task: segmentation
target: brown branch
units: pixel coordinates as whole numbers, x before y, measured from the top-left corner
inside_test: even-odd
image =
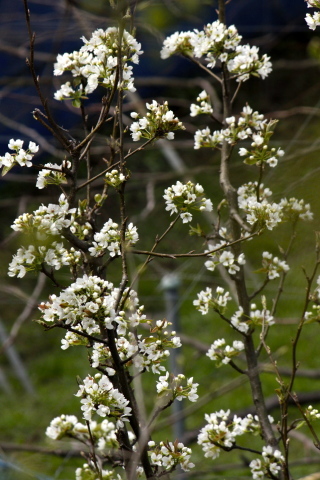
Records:
[[[94,342],[103,344],[104,345],[109,347],[109,342],[101,338],[99,338],[78,330],[74,328],[69,325],[66,325],[57,323],[55,324],[50,326],[46,324],[44,325],[47,330],[51,330],[53,328],[60,328],[71,332],[77,335],[85,338],[89,340],[91,344]]]
[[[23,0],[25,12],[27,28],[29,37],[30,57],[25,61],[29,67],[37,93],[45,111],[50,125],[50,130],[57,139],[66,150],[70,152],[70,145],[68,141],[65,136],[61,133],[60,129],[56,123],[51,115],[50,111],[48,107],[47,99],[43,96],[42,91],[40,87],[39,78],[35,70],[34,58],[35,34],[31,29],[30,12],[28,4],[28,0]]]
[[[30,316],[32,312],[37,305],[39,297],[44,287],[45,283],[45,274],[39,273],[36,285],[30,297],[27,297],[26,306],[17,318],[14,323],[12,327],[9,335],[7,339],[3,344],[0,349],[0,354],[4,352],[9,346],[13,344],[17,337],[21,327],[27,320]]]
[[[253,340],[252,333],[244,337],[245,351],[247,366],[247,374],[251,388],[252,397],[261,426],[263,437],[268,445],[275,447],[278,443],[275,437],[267,412],[259,374],[256,354]],[[229,207],[229,215],[233,240],[238,240],[241,236],[241,229],[238,220],[238,208],[237,193],[230,180],[229,171],[229,162],[232,148],[225,140],[222,144],[220,168],[220,184],[223,191]],[[242,266],[235,276],[235,282],[239,304],[243,309],[244,318],[250,318],[250,300],[248,295],[244,272]],[[229,74],[226,64],[222,62],[222,74],[223,116],[224,120],[231,115],[230,83]],[[219,14],[219,21],[225,24],[225,0],[219,0],[218,4]],[[236,244],[233,248],[233,252],[236,257],[241,253],[241,244]]]
[[[320,449],[320,441],[311,423],[307,417],[299,402],[298,397],[295,393],[290,393],[290,396],[298,408],[304,419],[314,439],[314,444],[319,451]]]
[[[46,455],[51,455],[61,457],[76,457],[83,458],[82,452],[83,450],[83,446],[79,446],[79,449],[72,447],[72,449],[53,449],[45,447],[38,445],[24,445],[7,442],[3,442],[5,443],[0,443],[0,448],[2,451],[9,452],[13,451],[14,452],[31,452],[40,453]]]
[[[191,252],[183,254],[173,254],[159,253],[152,251],[154,250],[149,251],[137,250],[132,249],[130,253],[138,254],[161,257],[164,258],[169,258],[176,259],[174,258],[197,257],[205,257],[211,254],[229,247],[234,245],[245,241],[255,236],[260,234],[260,231],[252,234],[245,237],[239,238],[240,239],[225,244],[209,251],[200,253],[195,253]],[[159,243],[161,239],[159,239]]]

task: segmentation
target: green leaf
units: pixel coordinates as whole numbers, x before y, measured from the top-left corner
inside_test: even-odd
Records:
[[[82,213],[86,210],[87,204],[87,199],[83,199],[85,200],[79,200],[78,204],[80,212]]]
[[[249,157],[245,159],[244,162],[244,163],[248,165],[252,165],[256,164],[258,160],[254,157],[255,158],[251,159]]]
[[[295,429],[298,429],[304,426],[305,424],[306,426],[306,421],[304,420],[299,421],[295,426]]]
[[[72,105],[77,108],[80,108],[81,106],[81,99],[77,98],[76,100],[75,98],[72,102]]]
[[[82,82],[82,78],[80,77],[76,77],[75,79],[74,77],[73,84],[75,87],[79,86]]]
[[[2,176],[5,176],[16,164],[14,163],[13,165],[9,166],[4,166],[2,170]]]
[[[196,227],[190,226],[189,231],[189,235],[192,236],[202,236],[205,234],[198,223]]]
[[[158,398],[161,398],[166,397],[171,393],[172,393],[170,389],[165,389],[167,390],[164,390],[161,392],[157,394]]]

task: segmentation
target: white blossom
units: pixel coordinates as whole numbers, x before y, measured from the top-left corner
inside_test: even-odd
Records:
[[[169,376],[169,372],[166,372],[166,374],[160,377],[156,384],[156,387],[158,395],[163,394],[170,394],[172,397],[172,399],[176,399],[180,401],[184,398],[188,398],[191,402],[195,402],[198,399],[197,388],[199,384],[193,382],[193,377],[187,379],[187,383],[185,387],[183,385],[185,378],[184,374],[180,374],[176,376],[173,375]]]
[[[320,12],[316,12],[312,15],[309,13],[307,13],[305,19],[309,29],[313,30],[317,29],[315,28],[320,25]]]
[[[185,224],[192,220],[192,215],[190,210],[203,211],[211,211],[213,207],[211,200],[207,199],[203,197],[203,188],[200,184],[195,184],[190,181],[183,185],[180,181],[165,190],[163,197],[166,202],[166,210],[170,212],[171,216],[174,213],[180,213],[180,217]]]
[[[244,350],[244,345],[242,341],[234,341],[232,346],[226,345],[225,339],[217,339],[211,346],[206,355],[212,360],[217,362],[217,366],[221,366],[222,364],[226,364],[230,362],[234,358],[232,357],[238,356],[240,352]]]
[[[282,463],[284,462],[284,458],[279,450],[273,450],[271,446],[264,447],[262,449],[262,459],[256,459],[252,460],[249,466],[251,470],[252,477],[254,480],[257,479],[265,478],[265,475],[269,477],[269,471],[272,475],[277,476],[281,469]]]
[[[40,147],[34,143],[35,142],[30,141],[27,149],[23,149],[24,141],[19,139],[11,139],[8,144],[8,148],[14,151],[14,153],[7,152],[4,156],[0,156],[0,168],[2,168],[2,177],[15,165],[31,167],[32,163],[31,161],[35,153],[37,153]]]
[[[136,340],[135,338],[139,354],[134,356],[133,361],[136,368],[141,372],[143,369],[150,370],[155,374],[159,374],[166,371],[165,367],[161,364],[166,361],[170,354],[169,348],[177,348],[181,347],[181,343],[180,338],[176,336],[176,331],[168,332],[166,328],[172,324],[165,320],[158,320],[155,326],[151,328],[152,334],[145,337],[139,334]],[[134,338],[131,336],[132,342]]]
[[[210,307],[217,312],[223,313],[228,303],[231,299],[231,296],[229,292],[224,290],[221,286],[216,288],[216,294],[214,298],[211,288],[207,287],[205,291],[202,291],[196,295],[199,297],[193,301],[193,305],[204,315],[208,313]]]
[[[139,114],[135,112],[131,112],[131,117],[137,119],[137,121],[131,124],[130,128],[133,141],[137,141],[143,138],[149,139],[164,138],[168,140],[174,140],[174,130],[184,130],[185,128],[179,120],[168,107],[168,102],[160,104],[154,100],[150,104],[146,103],[147,113],[145,117],[139,118]]]
[[[194,138],[194,148],[197,149],[204,147],[213,148],[219,148],[224,141],[234,146],[241,141],[251,139],[251,149],[241,147],[239,150],[239,156],[245,156],[244,163],[261,165],[259,164],[266,163],[274,167],[279,158],[284,154],[283,150],[274,148],[268,149],[268,145],[276,120],[266,120],[263,115],[254,110],[247,104],[243,109],[238,118],[233,116],[225,119],[226,127],[221,130],[217,130],[211,133],[210,129],[207,126],[205,129],[196,131]],[[196,113],[200,110],[193,106],[193,112]]]
[[[186,53],[184,54],[192,53],[193,47],[190,41],[196,38],[196,33],[190,31],[188,32],[176,32],[164,40],[163,47],[160,53],[161,59],[165,59],[176,53]]]
[[[290,221],[294,222],[299,219],[308,221],[313,219],[313,214],[310,208],[310,204],[306,204],[304,200],[302,199],[299,200],[293,197],[289,199],[285,198],[281,199],[280,204],[282,211],[283,221]]]
[[[246,45],[238,45],[235,50],[235,54],[227,63],[227,68],[231,73],[236,74],[238,82],[243,82],[249,79],[250,75],[254,73],[258,74],[263,80],[267,77],[272,70],[272,65],[270,61],[270,57],[264,54],[260,59],[259,56],[259,48],[254,46]]]
[[[217,62],[226,63],[228,70],[235,75],[237,81],[242,82],[248,79],[252,74],[257,75],[264,79],[271,72],[271,65],[270,58],[265,55],[259,58],[259,48],[247,45],[240,45],[241,37],[238,33],[236,27],[232,25],[228,27],[218,20],[210,24],[207,24],[201,32],[197,30],[185,32],[176,32],[164,40],[163,47],[160,54],[163,60],[174,54],[181,54],[198,58],[204,57],[208,68],[214,68]]]
[[[157,446],[154,441],[149,441],[148,444],[149,449],[148,453],[150,457],[151,464],[159,466],[164,468],[164,470],[170,470],[176,466],[180,465],[183,471],[188,471],[195,466],[190,460],[191,454],[191,448],[185,447],[183,443],[176,441],[174,443],[170,442],[161,442]]]
[[[218,457],[223,447],[230,448],[235,444],[237,437],[249,432],[259,432],[260,426],[257,417],[254,417],[250,414],[243,418],[237,417],[235,414],[232,420],[230,414],[230,410],[219,410],[221,411],[210,414],[205,414],[205,418],[207,423],[200,431],[198,438],[198,443],[201,447],[206,457],[214,459]]]
[[[313,406],[309,405],[305,413],[309,421],[313,421],[318,420],[320,419],[320,415],[319,410],[315,409]]]
[[[249,329],[249,325],[244,316],[243,308],[239,305],[239,309],[235,312],[231,318],[231,326],[235,329],[242,333],[246,334],[247,333]]]
[[[191,103],[190,110],[190,116],[194,117],[200,114],[211,114],[213,113],[213,109],[211,105],[211,102],[209,94],[204,89],[198,96],[196,100],[199,104],[200,105],[192,104]]]
[[[75,101],[74,105],[80,107],[79,100],[92,92],[100,85],[106,88],[113,88],[117,77],[116,72],[118,60],[118,40],[119,34],[118,29],[113,26],[105,30],[101,29],[95,30],[89,40],[82,36],[83,45],[80,50],[70,53],[58,54],[56,62],[54,66],[54,75],[62,75],[65,71],[70,71],[73,77],[82,81],[74,88],[70,82],[66,82],[54,95],[56,100],[72,99]],[[123,57],[125,61],[123,65],[122,84],[118,84],[118,88],[134,92],[135,88],[133,83],[132,68],[125,62],[139,63],[139,57],[142,53],[141,46],[131,34],[124,30],[122,36],[122,44],[121,46]]]
[[[257,307],[256,304],[252,303],[251,305],[250,318],[249,323],[258,326],[258,325],[263,326],[270,326],[274,324],[275,323],[274,319],[269,310],[265,308],[265,305],[260,311]]]
[[[49,427],[46,430],[46,435],[54,440],[60,439],[64,436],[68,435],[68,433],[72,432],[75,426],[77,425],[78,421],[77,417],[73,415],[62,415],[59,417],[57,417],[52,420]]]
[[[27,233],[31,233],[34,229],[42,233],[49,235],[56,235],[60,233],[62,229],[70,227],[73,220],[73,215],[77,212],[75,208],[70,209],[69,204],[64,194],[61,194],[59,198],[59,204],[50,204],[47,206],[42,205],[39,209],[33,212],[33,214],[24,214],[18,217],[14,222],[11,228],[16,231],[21,231]]]
[[[61,165],[49,163],[45,164],[43,169],[39,172],[36,184],[36,188],[42,189],[46,187],[47,185],[52,184],[59,185],[67,182],[66,177],[65,171],[71,168],[71,161],[64,161]]]
[[[288,265],[284,260],[280,260],[278,257],[274,257],[271,253],[265,251],[262,255],[262,264],[263,268],[262,271],[266,273],[269,279],[272,280],[280,276],[280,273],[286,272],[290,269]]]
[[[221,264],[227,269],[229,274],[232,275],[236,274],[240,269],[240,265],[244,265],[246,261],[243,253],[236,258],[230,250],[226,248],[221,248],[227,243],[223,240],[216,244],[208,243],[208,249],[204,251],[206,252],[210,258],[210,260],[207,260],[205,263],[206,268],[211,271],[214,271],[217,265]]]
[[[126,179],[125,175],[119,172],[118,170],[114,169],[110,172],[107,172],[105,176],[105,182],[110,185],[111,185],[116,188],[117,187],[123,183]]]
[[[21,279],[27,272],[27,271],[40,270],[44,262],[58,271],[63,265],[75,265],[81,261],[81,253],[72,247],[68,251],[62,243],[52,242],[49,249],[48,246],[37,246],[31,245],[27,247],[23,247],[19,248],[16,255],[14,255],[9,267],[8,275],[12,277],[16,276]]]
[[[49,301],[45,303],[42,303],[38,306],[42,313],[42,320],[45,324],[60,323],[64,325],[70,325],[74,328],[79,330],[79,335],[83,332],[90,335],[99,336],[101,328],[116,329],[120,336],[126,334],[127,328],[136,326],[146,318],[142,313],[143,308],[138,306],[138,299],[135,291],[126,289],[121,293],[125,299],[124,309],[116,313],[115,309],[119,293],[119,288],[115,288],[112,283],[106,281],[96,276],[89,276],[85,275],[78,279],[58,295],[51,295]],[[71,344],[82,344],[75,339],[75,343],[70,343],[70,338],[66,336],[65,349]]]
[[[98,257],[103,256],[107,251],[111,257],[116,257],[114,256],[120,255],[121,247],[121,232],[118,224],[109,219],[104,225],[100,231],[94,234],[92,245],[94,245],[88,249],[91,255],[91,256]],[[136,227],[131,223],[126,228],[125,236],[126,244],[128,246],[134,245],[139,239]]]
[[[88,375],[79,386],[80,387],[76,395],[81,398],[81,409],[83,412],[84,419],[91,420],[92,414],[95,413],[103,417],[108,416],[116,418],[118,428],[122,427],[124,421],[128,421],[127,417],[131,415],[131,408],[128,407],[129,401],[124,396],[124,395],[114,388],[107,376],[99,374],[97,374],[93,377]]]
[[[86,463],[82,467],[78,467],[75,472],[75,480],[122,480],[122,479],[121,475],[117,474],[112,470],[111,471],[103,469],[99,470],[99,476],[97,476],[96,468],[92,465],[94,464],[90,465]]]
[[[266,200],[258,201],[253,197],[249,197],[246,202],[242,204],[241,208],[243,208],[246,213],[246,221],[251,225],[256,226],[256,228],[266,228],[272,231],[278,224],[282,222],[282,205],[274,203],[270,203]]]

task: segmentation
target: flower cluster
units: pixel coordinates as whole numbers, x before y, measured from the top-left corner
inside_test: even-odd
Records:
[[[54,322],[62,323],[65,325],[80,326],[79,335],[82,331],[90,335],[100,333],[100,327],[111,329],[117,328],[119,334],[123,335],[129,326],[135,327],[139,324],[141,317],[136,312],[138,301],[136,294],[133,290],[123,292],[123,298],[126,299],[122,309],[116,314],[115,308],[119,293],[119,289],[114,287],[112,283],[106,281],[96,276],[89,276],[85,275],[61,292],[59,296],[51,295],[49,302],[40,304],[39,308],[42,312],[42,319],[45,324],[51,324]]]
[[[247,333],[249,329],[249,324],[247,320],[249,319],[245,318],[244,313],[242,306],[239,306],[238,310],[232,315],[231,320],[231,325],[234,329],[243,334]]]
[[[312,311],[309,311],[305,312],[304,317],[305,321],[307,324],[316,322],[320,322],[320,305],[316,305],[316,304],[312,306]]]
[[[185,380],[185,376],[182,373],[177,376],[170,376],[168,371],[164,376],[160,376],[158,381],[156,385],[158,395],[171,395],[172,400],[176,399],[180,401],[184,398],[188,398],[191,402],[195,402],[198,398],[197,392],[197,388],[199,384],[193,382],[193,377],[187,379],[187,384],[184,388],[181,383]]]
[[[262,255],[262,264],[263,268],[260,271],[267,274],[269,280],[272,280],[280,276],[280,273],[286,272],[290,269],[289,268],[288,264],[284,261],[279,259],[278,257],[274,257],[271,253],[265,251]]]
[[[168,332],[167,327],[171,324],[165,320],[158,320],[151,329],[151,335],[143,337],[140,333],[137,337],[130,332],[128,332],[128,339],[123,336],[119,336],[116,340],[117,349],[121,360],[132,359],[127,364],[128,368],[132,363],[137,371],[151,370],[155,375],[165,371],[165,367],[162,365],[167,359],[170,354],[168,349],[181,347],[180,338],[176,336],[176,331]],[[106,345],[98,343],[94,343],[91,355],[91,365],[95,368],[102,366],[107,371],[109,376],[114,375],[115,371],[112,367],[112,356],[110,350]],[[68,346],[71,345],[85,344],[86,342],[79,337],[79,335],[68,332],[65,338],[62,342],[68,342]],[[145,315],[142,314],[143,307],[136,306],[136,312],[130,318],[133,325],[133,316],[136,323],[141,323],[145,321]],[[191,388],[187,391],[192,395]]]
[[[198,438],[198,443],[203,450],[206,457],[214,459],[218,457],[223,449],[232,449],[236,442],[236,437],[240,436],[246,433],[259,433],[260,427],[257,416],[254,417],[250,414],[243,418],[234,415],[233,419],[230,418],[230,410],[227,411],[221,410],[220,411],[209,415],[207,413],[205,416],[207,423],[200,431]],[[273,421],[272,417],[269,417],[270,421]]]
[[[83,215],[81,212],[81,208],[79,208],[75,210],[78,218],[80,216],[79,220],[81,221],[77,221],[76,222],[74,214],[72,217],[72,222],[70,226],[70,231],[80,239],[84,239],[90,236],[92,230],[92,226],[89,222],[85,221],[81,217]]]
[[[68,435],[72,435],[75,428],[78,423],[77,417],[73,415],[61,415],[61,416],[54,418],[51,422],[49,427],[47,428],[46,433],[47,436],[54,440],[58,440]]]
[[[147,112],[146,116],[139,118],[139,114],[135,112],[130,113],[133,119],[138,119],[138,121],[132,123],[130,128],[133,141],[138,141],[142,138],[150,139],[165,138],[168,140],[174,139],[174,130],[184,130],[185,128],[179,120],[168,107],[168,102],[164,102],[163,104],[159,104],[157,101],[153,100],[152,103],[146,103]]]
[[[233,253],[229,250],[220,248],[226,244],[226,240],[223,240],[219,243],[216,244],[208,243],[208,249],[204,251],[206,252],[210,258],[210,260],[207,260],[205,263],[206,268],[211,271],[214,271],[217,265],[221,264],[227,269],[230,275],[235,275],[240,269],[240,265],[245,265],[245,257],[243,253],[242,253],[236,258]],[[216,249],[220,249],[216,251],[212,251]]]
[[[106,419],[100,423],[93,420],[88,421],[88,424],[81,423],[75,415],[62,415],[61,416],[54,418],[46,430],[46,435],[53,440],[59,440],[67,437],[75,439],[87,445],[92,445],[92,440],[98,453],[103,453],[119,447],[119,443],[117,439],[117,432],[115,424]]]
[[[68,251],[62,243],[52,242],[49,249],[46,245],[40,246],[29,245],[27,248],[23,247],[19,248],[16,255],[15,254],[9,266],[8,275],[12,277],[16,276],[20,278],[24,277],[27,271],[40,270],[44,263],[52,267],[56,270],[60,269],[65,265],[75,265],[79,263],[81,259],[81,253],[72,247]]]
[[[257,308],[256,304],[253,303],[251,304],[250,317],[245,317],[243,309],[240,305],[238,309],[232,316],[231,319],[231,326],[236,330],[242,333],[246,334],[251,326],[270,326],[274,324],[274,319],[269,310],[265,306],[265,300],[263,297],[263,306],[261,310]]]
[[[271,204],[266,201],[265,200],[261,202],[254,200],[250,199],[247,204],[246,208],[244,209],[247,215],[245,220],[256,229],[259,230],[266,228],[272,231],[282,221],[281,214],[281,206],[276,203]]]
[[[160,54],[162,59],[165,59],[174,54],[194,55],[199,58],[204,55],[207,55],[212,64],[215,57],[222,61],[227,60],[223,54],[226,49],[234,50],[241,41],[241,37],[234,26],[226,27],[223,23],[216,21],[204,27],[204,30],[200,32],[197,30],[185,32],[176,32],[164,40],[163,47]]]
[[[114,88],[116,80],[118,83],[118,58],[120,49],[124,63],[122,66],[122,82],[117,84],[116,87],[124,90],[135,91],[132,75],[132,67],[125,63],[129,61],[137,64],[142,53],[141,46],[130,33],[124,30],[120,41],[120,32],[116,27],[111,27],[106,30],[99,29],[94,31],[90,39],[82,38],[84,44],[79,50],[72,53],[66,53],[57,56],[57,61],[54,66],[54,75],[62,75],[65,71],[70,71],[75,79],[73,86],[70,82],[65,83],[54,95],[56,100],[72,99],[74,106],[79,107],[81,104],[81,99],[86,98],[86,95],[91,93],[100,85],[108,89]]]
[[[256,326],[264,326],[262,325],[270,326],[274,324],[275,322],[273,317],[268,309],[266,309],[265,305],[263,305],[262,309],[260,310],[258,309],[256,304],[252,303],[251,306],[249,324]],[[263,296],[263,300],[262,302],[263,304],[265,303],[265,299]]]
[[[208,313],[210,307],[215,311],[219,313],[223,314],[228,303],[231,299],[231,295],[227,290],[226,293],[222,287],[216,287],[216,295],[217,296],[213,297],[211,288],[207,287],[205,291],[202,291],[196,295],[199,297],[193,301],[193,305],[204,315]]]
[[[310,295],[310,300],[311,300],[316,303],[312,306],[312,311],[309,311],[305,312],[305,316],[304,317],[307,323],[319,322],[320,320],[320,301],[319,303],[320,297],[320,275],[317,279],[317,285],[312,295]]]
[[[116,315],[114,308],[120,291],[111,284],[96,277],[89,277],[85,276],[69,287],[57,297],[52,295],[49,302],[40,304],[39,309],[43,312],[42,321],[46,324],[54,322],[62,322],[66,325],[72,325],[72,331],[68,331],[62,341],[62,349],[80,345],[91,346],[88,339],[81,334],[95,335],[95,340],[100,334],[100,327],[111,329],[117,328],[116,348],[122,361],[132,359],[126,362],[127,367],[133,364],[138,371],[149,370],[156,374],[164,372],[165,368],[162,364],[168,359],[170,348],[179,348],[182,344],[174,331],[170,332],[166,329],[172,324],[165,320],[158,320],[150,329],[151,334],[146,336],[136,335],[127,330],[142,323],[150,323],[143,313],[143,306],[139,306],[136,294],[133,290],[123,292],[123,296],[126,300],[121,311]],[[115,374],[110,348],[103,342],[94,342],[89,352],[91,365],[95,368],[102,366],[110,377]],[[193,397],[192,385],[188,384],[185,391]],[[128,338],[124,337],[128,334]]]
[[[320,8],[320,0],[305,0],[307,3],[307,7],[310,8]]]
[[[107,172],[105,176],[105,181],[107,184],[116,188],[123,183],[126,179],[125,175],[119,172],[118,170],[114,169],[110,172]]]
[[[32,163],[31,161],[35,153],[37,153],[39,149],[38,145],[31,141],[29,142],[28,149],[23,149],[23,145],[24,141],[19,139],[15,140],[11,139],[8,144],[8,148],[15,152],[13,153],[6,152],[4,156],[0,156],[0,168],[2,168],[2,176],[4,176],[10,169],[16,165],[31,167]]]
[[[83,329],[81,325],[80,324],[72,327],[75,330],[79,332],[78,335],[75,331],[67,331],[67,332],[65,336],[61,341],[61,348],[62,350],[66,350],[71,346],[78,346],[80,345],[87,346],[91,345],[87,337],[82,336]]]
[[[305,414],[309,421],[313,421],[318,420],[320,419],[320,415],[319,410],[315,409],[314,407],[310,405],[305,412]]]
[[[94,239],[92,243],[93,246],[89,248],[90,256],[98,257],[102,256],[108,251],[111,258],[120,254],[121,234],[118,224],[109,219],[104,225],[100,232],[94,233]],[[138,236],[137,229],[131,222],[126,229],[125,238],[127,246],[133,245],[138,241],[139,237]]]
[[[145,369],[149,371],[150,369],[155,375],[165,371],[165,367],[161,364],[170,356],[169,348],[177,348],[181,347],[181,343],[180,338],[176,336],[176,331],[168,332],[166,328],[172,324],[166,320],[158,320],[155,325],[150,330],[151,335],[142,338],[142,335],[138,335],[136,342],[138,347],[139,355],[134,356],[133,362],[137,370],[141,371]]]
[[[282,209],[282,213],[283,221],[288,221],[295,222],[299,219],[309,221],[313,219],[313,214],[310,209],[310,204],[306,204],[304,200],[302,199],[299,200],[293,197],[289,199],[284,198],[280,200],[280,205]]]
[[[190,116],[194,117],[200,114],[211,114],[213,113],[213,109],[211,105],[211,102],[209,94],[204,89],[198,96],[196,100],[199,104],[199,105],[195,104],[191,104],[190,109]]]
[[[174,213],[179,213],[183,223],[189,223],[192,219],[192,215],[189,210],[204,211],[211,211],[213,207],[211,200],[207,199],[203,197],[204,190],[202,186],[198,184],[195,184],[190,181],[183,185],[179,180],[176,184],[166,189],[163,197],[166,202],[166,210],[170,212],[171,216]]]
[[[238,188],[237,192],[238,196],[238,202],[239,208],[244,210],[247,208],[248,200],[251,199],[259,201],[267,201],[268,197],[272,196],[272,192],[269,188],[265,188],[263,183],[259,184],[255,181],[256,182],[249,182],[245,184]]]
[[[227,61],[227,67],[230,72],[236,77],[237,82],[243,82],[249,79],[251,75],[256,75],[263,79],[267,77],[272,70],[272,65],[270,61],[270,57],[265,54],[259,59],[259,48],[255,46],[245,45],[238,45],[235,50],[235,55]]]
[[[246,45],[240,45],[241,37],[234,25],[227,27],[218,20],[210,24],[207,24],[201,32],[197,30],[185,32],[176,32],[165,39],[161,53],[161,58],[165,59],[174,54],[180,54],[197,58],[205,57],[208,68],[215,68],[217,60],[225,64],[230,73],[235,77],[238,82],[244,82],[252,75],[260,76],[264,80],[272,70],[270,60],[266,54],[259,58],[259,48]]]
[[[178,465],[181,465],[182,470],[187,471],[194,467],[194,464],[190,462],[191,453],[192,453],[190,448],[184,446],[184,444],[176,440],[174,443],[170,442],[161,442],[157,446],[154,441],[148,441],[150,459],[152,464],[157,466],[162,467],[166,470],[171,470]]]
[[[113,376],[115,374],[115,370],[112,367],[112,356],[109,348],[104,344],[98,343],[94,343],[92,349],[90,353],[90,362],[92,367],[95,368],[102,366],[109,376]],[[120,336],[115,340],[118,353],[121,360],[125,360],[133,356],[138,354],[138,348],[136,344],[131,342],[124,337]],[[139,312],[141,320],[145,319],[143,314],[142,316],[143,306],[137,308],[137,313]]]
[[[249,467],[250,467],[253,480],[257,480],[265,478],[265,474],[270,478],[270,473],[273,477],[278,476],[281,469],[282,463],[284,462],[284,458],[279,450],[273,450],[271,446],[267,446],[262,448],[262,459],[256,459],[251,461]]]
[[[309,204],[305,204],[304,200],[297,200],[296,198],[282,199],[279,204],[275,203],[270,203],[268,199],[272,194],[269,188],[264,188],[263,183],[258,186],[257,182],[250,182],[238,188],[238,207],[246,213],[246,221],[256,229],[261,229],[266,228],[271,230],[282,222],[290,221],[295,222],[300,219],[303,220],[312,220],[313,216]]]
[[[76,298],[70,298],[68,293],[55,298],[50,297],[51,303],[41,304],[39,308],[44,312],[42,317],[44,322],[57,321],[60,317],[67,325],[71,323],[69,318],[73,319],[72,327],[73,331],[67,333],[62,341],[61,349],[66,349],[72,346],[84,345],[89,347],[89,341],[80,334],[84,333],[91,335],[99,336],[99,325],[104,325],[111,329],[113,318],[119,335],[116,340],[117,349],[121,360],[132,359],[127,364],[128,368],[132,363],[138,371],[149,370],[156,374],[164,372],[165,368],[162,364],[168,359],[170,348],[177,348],[181,346],[180,338],[176,336],[176,331],[168,332],[167,328],[171,324],[165,320],[158,320],[151,330],[151,334],[147,336],[137,335],[128,332],[128,338],[124,337],[128,328],[136,326],[140,323],[145,323],[146,319],[143,313],[143,306],[139,306],[135,292],[130,290],[130,296],[125,305],[125,310],[132,310],[127,319],[124,311],[120,311],[118,315],[114,314],[113,306],[118,294],[118,289],[112,289],[112,283],[111,287],[95,288],[97,294],[101,291],[102,302],[91,297],[89,292],[79,290]],[[115,375],[112,357],[109,347],[103,343],[94,342],[90,356],[91,365],[95,368],[102,366],[109,376]],[[58,306],[62,304],[65,312],[58,314]],[[191,385],[187,385],[186,389],[192,397]],[[78,301],[79,316],[76,307]],[[109,310],[105,306],[110,303]],[[110,288],[109,294],[105,291]],[[124,296],[129,292],[125,291]]]
[[[47,185],[51,184],[58,185],[63,184],[67,182],[66,177],[66,171],[71,168],[71,161],[63,161],[61,165],[48,163],[44,165],[44,168],[39,172],[36,184],[37,189],[44,189]]]
[[[311,30],[315,30],[317,28],[316,27],[320,25],[320,12],[314,12],[312,15],[308,13],[305,18],[307,24]],[[318,0],[305,0],[307,3],[308,8],[316,8],[320,9],[320,1]]]
[[[266,228],[270,230],[274,228],[280,223],[282,222],[282,208],[280,204],[274,203],[270,203],[267,199],[272,193],[268,188],[264,189],[262,184],[258,189],[256,182],[251,182],[244,185],[238,189],[238,207],[246,213],[246,221],[256,229],[261,229]]]
[[[225,141],[230,144],[234,145],[241,141],[251,139],[251,149],[240,148],[239,153],[240,156],[245,156],[244,163],[252,165],[254,164],[259,165],[265,163],[272,167],[276,166],[280,157],[284,155],[284,151],[280,148],[276,149],[274,148],[268,149],[268,144],[273,132],[274,126],[278,123],[274,120],[267,121],[262,114],[255,111],[247,104],[243,109],[238,120],[234,116],[226,118],[225,122],[227,126],[225,129],[214,131],[212,134],[208,127],[202,130],[196,131],[194,138],[194,148],[199,149],[203,147],[218,148]]]
[[[70,209],[65,195],[61,194],[59,198],[59,204],[50,204],[47,206],[43,205],[31,214],[26,213],[18,217],[14,222],[11,228],[16,231],[20,231],[26,233],[31,233],[35,230],[49,235],[58,235],[64,228],[68,228],[72,223],[73,215],[76,211],[76,208]]]
[[[85,463],[82,467],[77,468],[75,474],[75,480],[122,480],[122,479],[121,475],[117,474],[113,471],[104,470],[104,469],[99,470],[99,476],[97,476],[96,466],[92,463],[92,464]]]
[[[83,418],[90,421],[93,413],[96,413],[102,417],[108,416],[116,419],[117,428],[123,427],[123,422],[129,420],[125,417],[131,416],[131,408],[128,407],[129,401],[124,396],[124,395],[114,388],[111,382],[106,375],[102,375],[99,373],[93,377],[89,375],[83,380],[83,384],[78,385],[80,387],[76,395],[77,397],[81,397],[81,409],[83,412]]]
[[[239,341],[233,341],[232,346],[226,345],[225,339],[217,339],[211,346],[208,352],[207,351],[207,356],[212,360],[216,362],[217,367],[218,367],[224,364],[228,364],[233,358],[233,357],[238,356],[240,352],[244,350],[244,346],[243,342]]]

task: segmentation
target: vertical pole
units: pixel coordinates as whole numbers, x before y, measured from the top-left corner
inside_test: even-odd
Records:
[[[166,319],[172,323],[172,330],[176,332],[179,336],[180,327],[179,306],[179,295],[180,279],[178,275],[170,273],[163,276],[161,283],[161,287],[164,293],[166,308]],[[173,414],[176,419],[173,424],[173,429],[174,439],[182,439],[185,431],[184,420],[181,415],[183,408],[183,401],[176,401],[173,402],[172,407]],[[178,361],[179,354],[178,349],[171,349],[169,360],[170,364],[170,371],[176,376],[180,373],[182,373]],[[181,471],[178,475],[179,480],[187,480],[187,474]]]

